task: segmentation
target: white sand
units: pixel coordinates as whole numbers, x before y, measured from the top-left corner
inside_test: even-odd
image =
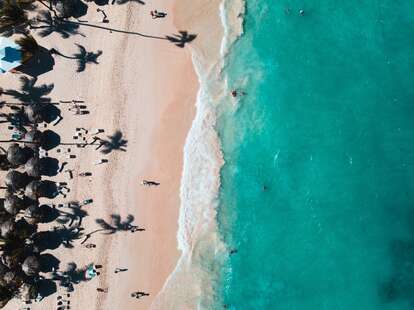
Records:
[[[72,192],[65,201],[93,198],[94,203],[83,208],[89,212],[83,223],[86,232],[97,229],[96,218],[109,220],[112,213],[120,214],[123,219],[129,214],[135,215],[135,224],[145,227],[146,231],[133,234],[125,232],[108,235],[96,234],[89,240],[97,245],[97,249],[87,250],[76,241],[73,249],[60,248],[50,252],[61,260],[61,269],[67,262],[74,261],[80,266],[93,262],[104,265],[102,274],[97,278],[76,286],[71,298],[72,309],[147,309],[176,265],[179,255],[176,238],[179,203],[179,190],[182,167],[184,141],[194,115],[194,106],[198,85],[192,65],[189,50],[179,48],[166,41],[150,39],[82,26],[81,31],[86,37],[76,36],[64,40],[55,34],[45,38],[38,38],[39,44],[47,48],[55,48],[65,54],[73,54],[76,50],[74,43],[82,44],[88,51],[102,50],[98,65],[90,64],[83,73],[76,73],[75,61],[56,56],[54,70],[40,76],[37,84],[54,83],[55,87],[50,96],[54,100],[78,99],[84,101],[91,113],[83,116],[74,116],[61,105],[64,119],[58,126],[50,128],[60,134],[63,141],[71,141],[75,127],[104,128],[107,135],[120,129],[128,143],[126,152],[114,151],[106,156],[90,148],[72,151],[78,157],[69,161],[67,167],[75,172],[92,171],[93,178],[79,178],[69,181],[66,175],[58,175],[54,180],[68,182]],[[103,7],[110,21],[107,27],[156,35],[164,35],[178,32],[173,23],[173,2],[166,5],[164,1],[155,0],[145,6],[135,3]],[[0,77],[0,85],[4,88],[17,88],[19,75],[7,74]],[[88,15],[80,19],[100,25],[101,16],[93,3],[89,3]],[[52,295],[39,304],[32,305],[31,309],[56,309],[56,295]],[[148,12],[153,9],[165,10],[169,14],[167,19],[152,20]],[[139,185],[141,179],[154,179],[162,184],[157,188],[145,188]],[[137,290],[148,292],[151,296],[138,300],[130,298],[129,293]],[[92,164],[101,158],[108,158],[109,163],[97,166]],[[129,268],[128,272],[117,274],[112,273],[116,267]],[[97,293],[96,287],[109,288],[108,294]],[[18,303],[10,302],[5,309],[18,309]],[[63,158],[52,151],[49,156]]]

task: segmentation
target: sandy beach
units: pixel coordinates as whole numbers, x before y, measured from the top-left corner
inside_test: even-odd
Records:
[[[73,169],[74,175],[87,171],[92,172],[92,177],[69,179],[67,174],[59,174],[51,180],[67,182],[71,190],[67,198],[52,201],[56,203],[93,198],[94,203],[83,207],[89,213],[82,223],[86,233],[99,228],[94,219],[110,220],[110,214],[119,214],[123,220],[130,214],[134,216],[134,224],[144,228],[145,232],[118,232],[112,235],[94,234],[89,241],[97,245],[96,249],[87,249],[75,240],[73,249],[60,248],[50,252],[59,259],[61,268],[73,260],[80,267],[92,262],[103,266],[101,275],[93,280],[76,285],[70,300],[73,309],[148,309],[169,275],[174,269],[180,254],[177,248],[177,222],[180,203],[179,192],[185,139],[195,114],[195,104],[198,85],[188,48],[179,48],[165,40],[150,39],[131,34],[117,33],[81,25],[80,30],[85,37],[77,35],[65,40],[55,33],[43,39],[35,36],[40,45],[48,49],[53,48],[64,54],[73,54],[76,50],[74,43],[81,44],[88,51],[102,50],[102,55],[98,58],[99,64],[87,65],[85,71],[76,73],[76,61],[56,56],[53,70],[38,77],[37,85],[54,83],[54,88],[50,95],[51,101],[68,100],[83,100],[91,114],[85,115],[73,115],[63,103],[59,105],[64,119],[58,126],[49,128],[59,133],[63,142],[72,141],[76,126],[88,129],[103,128],[107,136],[118,130],[122,132],[122,137],[128,141],[125,152],[116,150],[105,156],[92,148],[77,149],[72,147],[71,153],[76,155],[75,159],[65,159],[66,155],[52,150],[48,155],[68,162],[66,169]],[[145,4],[131,3],[103,7],[110,21],[105,27],[160,36],[177,33],[177,28],[173,25],[174,6],[171,2],[167,5],[161,0]],[[5,89],[18,89],[20,74],[9,74],[0,76],[0,85]],[[88,3],[88,14],[81,19],[100,26],[101,17],[94,3]],[[41,302],[31,305],[31,309],[56,309],[56,295],[51,295]],[[168,12],[168,18],[153,20],[149,14],[153,8]],[[138,301],[128,296],[134,291],[145,291],[151,295]],[[159,187],[149,188],[139,185],[144,178],[162,183]],[[17,309],[21,303],[12,300],[4,309]],[[109,159],[107,164],[93,165],[101,158]],[[116,267],[127,268],[127,272],[114,274]],[[108,293],[97,293],[97,287],[108,288]],[[60,147],[65,153],[66,147]]]

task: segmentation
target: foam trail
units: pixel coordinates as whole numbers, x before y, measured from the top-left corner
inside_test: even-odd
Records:
[[[178,234],[178,247],[182,253],[175,270],[169,277],[162,290],[152,305],[151,309],[211,309],[214,301],[214,285],[218,277],[227,254],[225,245],[222,241],[218,230],[217,219],[218,196],[220,185],[220,170],[224,163],[221,151],[219,138],[215,129],[216,123],[216,108],[222,102],[228,92],[226,88],[225,77],[221,73],[224,63],[224,58],[231,46],[242,32],[242,16],[244,12],[244,1],[230,1],[224,0],[220,6],[220,15],[224,30],[220,53],[215,60],[207,61],[203,58],[203,50],[192,49],[193,62],[200,84],[196,105],[197,111],[184,146],[184,161],[180,195],[181,203]]]

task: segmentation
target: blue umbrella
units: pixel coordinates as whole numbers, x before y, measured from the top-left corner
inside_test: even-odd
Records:
[[[22,55],[20,46],[11,40],[0,36],[0,73],[5,73],[21,65],[22,61]]]

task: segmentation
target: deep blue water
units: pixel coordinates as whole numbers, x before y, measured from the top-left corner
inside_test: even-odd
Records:
[[[226,70],[233,88],[241,87],[247,92],[236,110],[229,102],[221,112],[219,128],[226,163],[222,171],[221,201],[218,218],[225,243],[239,252],[230,256],[217,289],[228,309],[414,309],[414,303],[414,66],[414,17],[411,0],[376,0],[357,1],[311,0],[299,1],[247,0],[247,13],[245,19],[245,33],[236,44],[228,58]],[[298,13],[301,8],[306,12],[303,17]]]

